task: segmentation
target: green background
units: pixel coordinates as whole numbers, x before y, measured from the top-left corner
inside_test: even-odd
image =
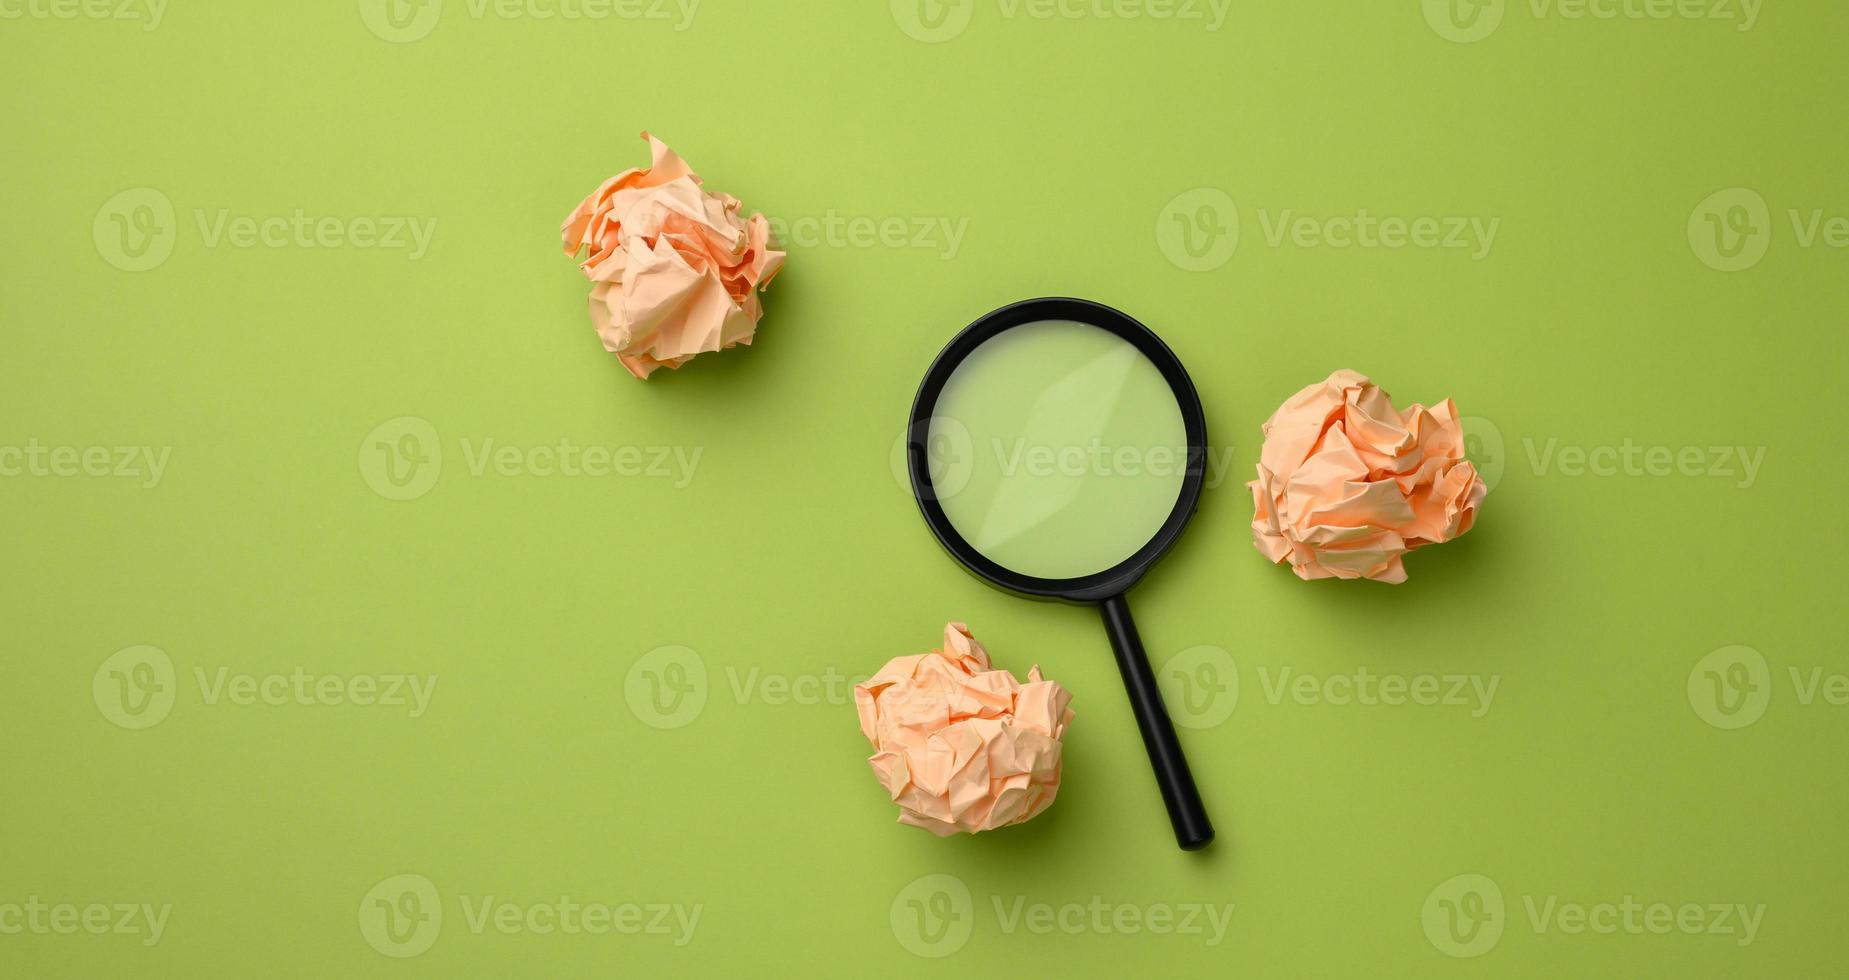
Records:
[[[172,904],[164,936],[0,934],[0,972],[15,976],[697,975],[1190,972],[1261,976],[1827,975],[1842,965],[1846,707],[1799,701],[1786,672],[1842,674],[1842,390],[1849,249],[1800,244],[1786,213],[1846,215],[1849,8],[1824,0],[1766,4],[1757,21],[1598,19],[1511,2],[1488,37],[1454,42],[1411,0],[1341,6],[1238,1],[1221,24],[961,2],[967,28],[936,44],[907,35],[907,5],[703,1],[690,23],[494,16],[450,0],[427,37],[384,41],[354,6],[171,2],[159,26],[94,18],[0,18],[4,249],[0,254],[0,445],[170,447],[163,479],[0,477],[4,543],[0,908],[28,901]],[[1095,612],[991,593],[939,553],[890,463],[916,381],[952,332],[991,307],[1038,294],[1080,294],[1127,309],[1161,333],[1189,366],[1234,469],[1134,601],[1153,659],[1216,646],[1238,667],[1236,711],[1183,737],[1221,838],[1199,856],[1175,851]],[[602,178],[647,160],[640,129],[663,135],[710,183],[772,216],[967,221],[958,249],[794,243],[756,343],[639,383],[602,351],[584,316],[585,281],[558,249],[556,225]],[[1343,366],[1368,372],[1404,404],[1453,397],[1504,472],[1468,537],[1411,557],[1408,585],[1299,581],[1252,550],[1246,490],[1262,421],[1287,395]],[[1076,694],[1060,800],[1030,825],[949,841],[894,824],[845,696],[777,705],[735,683],[859,674],[936,644],[948,619],[966,620],[1004,667],[1042,665]],[[471,933],[463,901],[699,904],[691,938]],[[205,703],[193,672],[270,673],[436,675],[429,708]],[[1757,937],[1539,932],[1523,904],[1624,900],[1765,905]],[[1282,211],[1377,216],[1499,219],[1491,250],[1306,247],[1263,233]],[[667,446],[701,454],[693,479],[472,474],[463,445]],[[428,250],[209,245],[199,229],[227,214],[436,220]],[[1005,931],[994,908],[1028,904],[1235,905],[1226,936]],[[1492,708],[1305,703],[1265,687],[1286,666],[1301,674],[1499,677]],[[1540,455],[1554,446],[1742,446],[1764,454],[1757,477],[1574,474]],[[421,956],[390,959],[363,939],[357,910],[382,878],[422,874],[442,893],[442,933]],[[1455,959],[1421,924],[1427,896],[1458,874],[1487,875],[1506,901],[1500,940],[1479,958]],[[441,434],[441,478],[414,501],[375,494],[359,459],[376,425],[410,415]],[[143,731],[113,725],[91,682],[107,657],[145,643],[174,664],[172,714]],[[1738,273],[1709,268],[1686,233],[1708,195],[1742,186],[1768,202],[1764,259]],[[1688,682],[1709,652],[1738,643],[1763,655],[1764,717],[1735,731],[1708,724]],[[175,207],[171,257],[141,273],[111,265],[105,201],[146,186]],[[1238,250],[1206,272],[1170,259],[1170,201],[1213,187],[1238,203]],[[908,883],[932,873],[964,883],[968,944],[928,960],[903,943]],[[704,708],[674,729],[628,702],[652,649],[705,672]]]

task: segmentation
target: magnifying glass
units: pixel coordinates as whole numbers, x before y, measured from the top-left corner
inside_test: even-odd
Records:
[[[1188,851],[1208,845],[1214,834],[1129,611],[1124,594],[1175,544],[1198,502],[1204,483],[1206,436],[1202,406],[1187,372],[1169,348],[1147,327],[1115,309],[1077,298],[1038,298],[1003,307],[978,319],[952,339],[928,369],[913,405],[906,437],[911,485],[927,525],[945,549],[970,572],[1003,590],[1027,597],[1098,605],[1179,845]]]

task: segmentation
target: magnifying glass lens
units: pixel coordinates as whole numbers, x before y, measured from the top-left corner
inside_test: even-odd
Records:
[[[939,502],[950,524],[981,555],[1016,573],[1046,579],[1076,578],[1102,572],[1130,558],[1157,535],[1182,494],[1187,462],[1187,433],[1174,391],[1155,364],[1125,338],[1089,323],[1051,320],[1013,326],[984,341],[955,368],[938,396],[930,427],[929,445],[947,447],[966,460],[958,479],[940,484]]]

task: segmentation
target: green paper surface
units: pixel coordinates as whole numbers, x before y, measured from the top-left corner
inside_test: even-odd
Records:
[[[1849,323],[1849,136],[1835,115],[1849,89],[1849,9],[1838,3],[1050,3],[486,2],[261,3],[1,1],[0,520],[4,812],[0,814],[0,974],[11,977],[730,976],[1830,976],[1844,960],[1849,659],[1842,637],[1845,325]],[[1121,308],[1156,331],[1188,367],[1206,408],[1213,469],[1197,518],[1131,600],[1220,839],[1201,855],[1176,850],[1096,610],[1008,598],[966,575],[931,539],[904,482],[903,425],[920,377],[948,338],[983,312],[1034,295],[1079,295]],[[1364,371],[1404,404],[1455,398],[1491,492],[1471,533],[1408,558],[1409,583],[1302,582],[1252,549],[1248,491],[1264,419],[1290,394],[1342,367]],[[790,252],[755,343],[638,382],[600,348],[556,226],[603,179],[648,160],[640,129],[659,134],[717,189],[772,217]],[[1036,663],[1075,693],[1059,800],[1029,825],[947,841],[903,825],[866,766],[851,680],[936,644],[956,619],[1018,676]]]

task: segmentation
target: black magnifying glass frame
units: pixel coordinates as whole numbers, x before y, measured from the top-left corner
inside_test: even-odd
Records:
[[[980,317],[956,335],[930,365],[912,406],[906,437],[910,483],[924,520],[941,545],[969,572],[993,586],[1027,598],[1099,605],[1178,844],[1188,851],[1207,846],[1214,834],[1124,598],[1126,593],[1173,547],[1196,509],[1204,486],[1207,450],[1204,413],[1196,390],[1181,362],[1154,332],[1123,312],[1085,299],[1045,297],[1013,303]],[[929,431],[939,396],[956,369],[985,342],[1013,327],[1047,321],[1072,321],[1103,329],[1128,342],[1154,364],[1168,384],[1180,410],[1187,444],[1182,487],[1173,509],[1153,537],[1138,551],[1108,569],[1077,578],[1049,579],[1022,574],[1002,566],[977,551],[956,529],[940,505],[930,472],[928,453]]]

